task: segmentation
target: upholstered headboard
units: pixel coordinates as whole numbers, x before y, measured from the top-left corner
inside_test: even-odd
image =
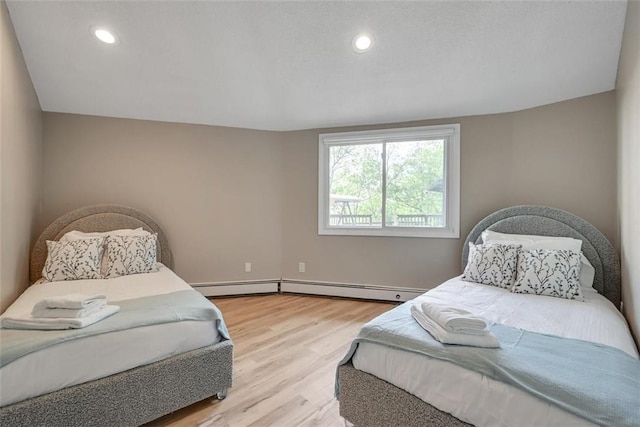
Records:
[[[619,258],[614,248],[605,236],[591,224],[578,216],[562,210],[548,207],[529,205],[522,205],[503,209],[491,214],[479,222],[471,231],[467,237],[462,254],[462,266],[466,265],[469,251],[468,242],[481,243],[481,233],[487,229],[503,233],[569,237],[583,240],[582,251],[595,269],[595,276],[593,286],[598,292],[610,300],[616,307],[620,309],[621,297],[621,288],[620,263]]]
[[[30,279],[32,284],[41,277],[47,254],[46,240],[58,240],[66,233],[73,230],[88,232],[101,232],[120,229],[141,227],[150,232],[158,234],[157,259],[169,268],[173,268],[173,261],[167,238],[162,228],[156,222],[143,212],[133,208],[117,205],[104,204],[88,206],[74,210],[60,217],[47,227],[37,240],[32,251],[30,263]]]

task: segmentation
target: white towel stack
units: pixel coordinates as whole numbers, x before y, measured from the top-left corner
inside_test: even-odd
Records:
[[[426,302],[421,304],[416,304],[411,307],[411,311],[412,315],[417,322],[438,341],[447,344],[452,344],[491,348],[500,347],[497,337],[489,331],[489,325],[485,319],[459,307],[431,302]]]
[[[421,308],[424,313],[435,321],[443,328],[450,332],[457,333],[477,335],[485,335],[488,331],[489,325],[485,319],[479,316],[474,315],[470,312],[464,309],[450,305],[432,302],[426,302],[421,304]]]
[[[55,297],[44,299],[35,304],[31,314],[35,318],[78,318],[90,316],[103,308],[107,303],[105,295],[87,295],[75,293],[59,297]]]
[[[120,307],[107,304],[106,295],[87,295],[76,293],[62,296],[44,299],[35,304],[31,314],[20,317],[2,317],[2,328],[17,329],[59,330],[66,329],[80,329],[95,323],[118,312]]]

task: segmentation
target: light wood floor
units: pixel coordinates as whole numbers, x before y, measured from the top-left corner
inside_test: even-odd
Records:
[[[222,311],[234,343],[234,384],[225,400],[221,401],[206,400],[164,417],[150,424],[154,426],[223,426],[233,427],[256,426],[343,426],[344,422],[338,413],[338,402],[333,398],[336,364],[345,355],[350,343],[362,324],[396,305],[392,303],[291,295],[269,295],[265,296],[223,298],[211,299]]]

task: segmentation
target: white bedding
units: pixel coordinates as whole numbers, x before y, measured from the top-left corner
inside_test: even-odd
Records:
[[[216,343],[220,340],[215,322],[185,321],[181,322],[150,326],[85,338],[59,344],[25,356],[0,369],[0,407],[70,386],[101,378],[142,365],[147,364],[198,348]],[[191,289],[189,285],[161,264],[158,272],[120,277],[111,279],[68,281],[37,284],[30,287],[2,314],[16,316],[30,313],[35,303],[44,298],[77,292],[87,294],[106,294],[108,302]]]
[[[586,421],[513,387],[450,363],[370,343],[364,343],[359,346],[352,360],[354,367],[383,379],[413,394],[442,411],[448,412],[460,419],[478,426],[529,426],[538,425],[553,426],[592,425]],[[526,330],[595,342],[618,348],[638,359],[638,354],[624,318],[607,299],[593,291],[586,291],[584,302],[535,295],[517,294],[496,287],[463,281],[456,277],[415,299],[416,304],[431,300],[451,302],[491,321]]]

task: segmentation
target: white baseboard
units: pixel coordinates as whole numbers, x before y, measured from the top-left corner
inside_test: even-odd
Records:
[[[216,282],[194,283],[190,284],[193,288],[205,296],[221,296],[244,295],[276,293],[293,293],[324,296],[330,296],[361,299],[392,301],[403,302],[414,298],[424,293],[427,289],[421,289],[355,284],[308,281],[284,279],[271,279],[267,280],[255,280],[236,282]]]
[[[280,287],[281,293],[294,293],[342,297],[364,299],[394,301],[406,301],[414,298],[422,294],[428,290],[424,289],[400,288],[381,286],[318,282],[309,282],[305,281],[282,279]]]
[[[200,283],[193,283],[190,285],[204,296],[220,296],[243,295],[273,293],[278,293],[279,278],[273,280],[262,280],[239,282],[222,282]]]

